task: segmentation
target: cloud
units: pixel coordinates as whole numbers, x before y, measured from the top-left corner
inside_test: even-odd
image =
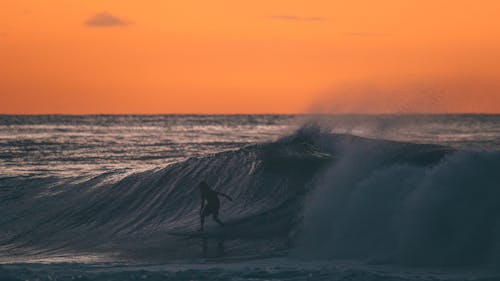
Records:
[[[0,37],[6,37],[8,35],[7,32],[0,32]]]
[[[94,15],[85,21],[85,25],[92,27],[104,27],[123,26],[128,25],[131,23],[110,14],[106,12],[102,12]]]
[[[325,17],[320,17],[316,16],[312,17],[303,17],[292,15],[274,15],[269,17],[269,18],[275,20],[294,21],[302,21],[317,22],[326,21],[329,19]]]

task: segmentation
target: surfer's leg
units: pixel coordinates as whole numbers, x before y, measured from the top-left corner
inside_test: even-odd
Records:
[[[219,224],[219,225],[224,226],[224,224],[219,220],[218,215],[218,211],[219,211],[218,207],[214,209],[212,215],[213,220]]]
[[[205,214],[204,216],[203,212],[200,216],[200,229],[198,230],[202,231],[204,227]]]
[[[204,228],[205,217],[209,216],[212,212],[212,211],[211,207],[207,205],[203,210],[201,214],[200,215],[201,225],[200,230],[202,231]]]

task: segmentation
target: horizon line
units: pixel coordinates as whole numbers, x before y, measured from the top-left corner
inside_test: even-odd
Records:
[[[429,113],[425,112],[415,112],[403,113],[399,112],[389,113],[367,113],[353,112],[351,113],[0,113],[0,116],[127,116],[125,115],[134,116],[163,116],[167,115],[176,116],[239,116],[258,115],[262,116],[267,115],[279,115],[286,116],[295,115],[302,116],[322,115],[326,116],[331,115],[403,115],[500,115],[500,112],[496,113],[490,112],[440,112]]]

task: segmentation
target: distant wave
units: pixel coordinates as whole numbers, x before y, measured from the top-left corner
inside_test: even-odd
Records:
[[[319,127],[305,126],[293,134],[273,142],[247,146],[235,151],[224,152],[205,157],[196,157],[158,169],[122,176],[118,171],[97,175],[92,178],[38,178],[12,177],[0,179],[0,243],[2,260],[46,258],[69,255],[98,256],[121,260],[165,260],[200,257],[201,250],[208,251],[208,257],[264,256],[289,254],[307,258],[355,258],[391,263],[418,264],[474,264],[495,262],[500,251],[497,235],[500,210],[498,206],[500,154],[496,152],[463,152],[441,146],[394,142],[361,138],[355,136],[325,133]],[[180,238],[169,235],[170,231],[193,231],[199,224],[198,210],[200,202],[197,184],[204,179],[217,190],[228,194],[234,198],[233,202],[222,201],[221,219],[228,223],[224,236],[216,239],[217,249],[213,250],[212,244],[201,246],[198,240]]]

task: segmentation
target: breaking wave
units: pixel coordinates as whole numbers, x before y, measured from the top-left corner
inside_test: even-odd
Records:
[[[395,142],[322,132],[321,128],[305,126],[292,135],[273,142],[247,146],[235,151],[228,151],[204,157],[196,157],[158,169],[127,175],[115,172],[101,174],[91,178],[39,178],[5,177],[0,179],[0,243],[2,260],[46,260],[71,257],[119,261],[158,261],[201,258],[255,258],[279,255],[286,255],[309,259],[324,258],[362,259],[376,262],[421,265],[488,264],[499,260],[500,185],[500,152],[476,152],[458,151],[443,146]],[[233,202],[223,201],[220,218],[228,224],[222,231],[213,225],[207,227],[212,236],[180,237],[171,233],[191,233],[199,224],[198,212],[200,201],[197,184],[204,179],[216,189],[233,197]]]

